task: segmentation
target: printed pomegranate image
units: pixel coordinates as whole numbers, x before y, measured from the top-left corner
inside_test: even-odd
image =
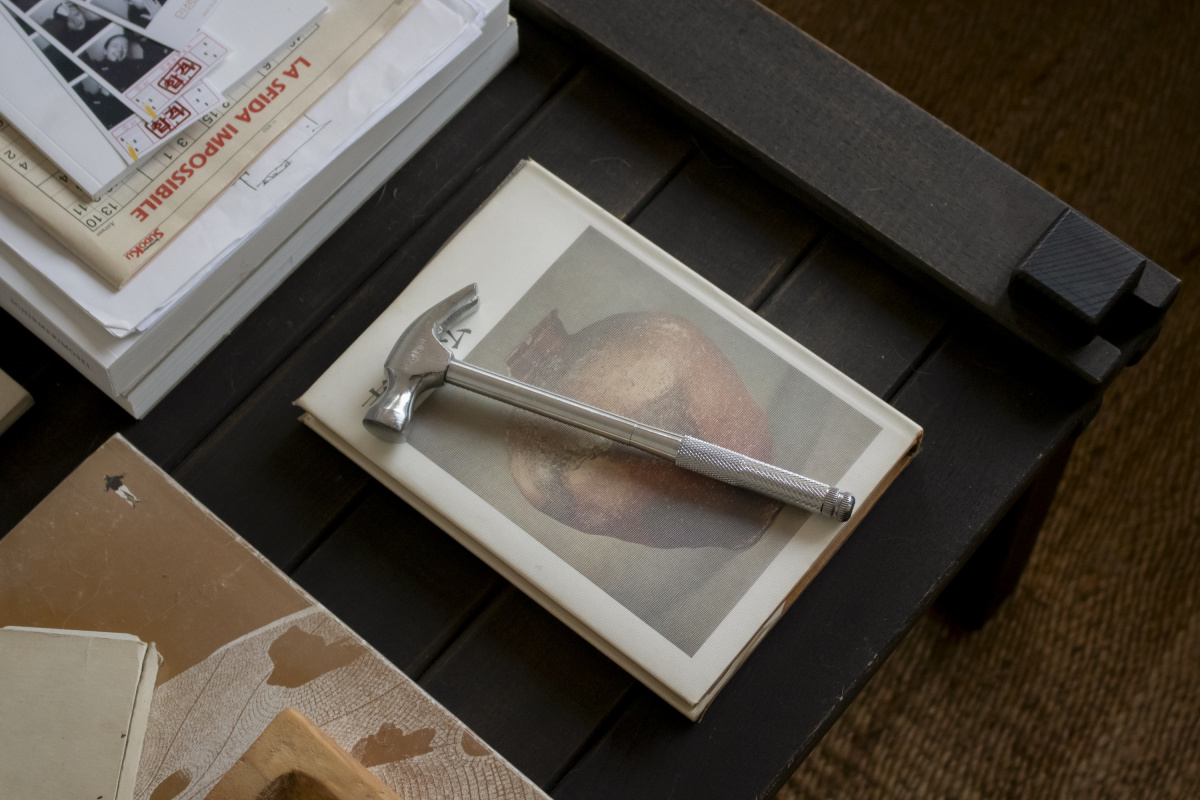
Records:
[[[668,431],[701,438],[770,463],[773,457],[770,427],[764,414],[725,355],[705,333],[684,318],[666,313],[636,312],[611,315],[568,335],[556,311],[548,314],[505,361],[514,378]],[[525,498],[539,511],[577,530],[657,548],[712,547],[740,550],[756,544],[780,510],[779,503],[684,470],[648,454],[525,412],[512,413],[506,436],[511,475]]]

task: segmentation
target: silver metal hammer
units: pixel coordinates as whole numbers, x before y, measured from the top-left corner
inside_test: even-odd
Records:
[[[386,390],[364,415],[364,427],[388,442],[402,442],[419,394],[449,383],[664,458],[686,469],[840,521],[848,520],[856,500],[847,492],[694,437],[669,432],[573,400],[457,360],[440,339],[452,327],[477,309],[480,297],[473,283],[424,312],[403,332],[385,362]]]

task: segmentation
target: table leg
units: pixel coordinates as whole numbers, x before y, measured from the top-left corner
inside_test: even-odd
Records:
[[[1071,438],[1045,464],[1029,486],[943,591],[937,602],[938,609],[952,622],[969,629],[978,629],[986,622],[1015,587],[1029,558],[1076,441]]]

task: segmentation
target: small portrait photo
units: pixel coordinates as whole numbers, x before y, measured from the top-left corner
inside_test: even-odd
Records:
[[[162,7],[162,3],[157,0],[85,0],[89,4],[100,8],[118,17],[128,20],[132,26],[143,29],[147,28]]]
[[[170,49],[112,23],[80,54],[81,60],[98,75],[122,93],[144,76],[171,53]]]
[[[69,83],[79,77],[83,73],[80,68],[55,46],[40,34],[33,37],[33,42],[39,49],[47,60],[62,77],[65,82]]]
[[[86,77],[76,84],[73,88],[100,124],[108,131],[131,116],[133,112],[92,78]]]
[[[42,27],[44,31],[72,52],[77,52],[86,45],[110,23],[99,15],[80,4],[55,0],[48,0],[41,3],[30,13],[30,17]]]

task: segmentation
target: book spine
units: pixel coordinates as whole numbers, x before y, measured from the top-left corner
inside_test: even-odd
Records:
[[[76,369],[110,397],[116,397],[109,372],[92,358],[60,329],[42,315],[35,306],[27,302],[4,280],[0,279],[0,296],[4,309],[46,344],[57,352]]]

